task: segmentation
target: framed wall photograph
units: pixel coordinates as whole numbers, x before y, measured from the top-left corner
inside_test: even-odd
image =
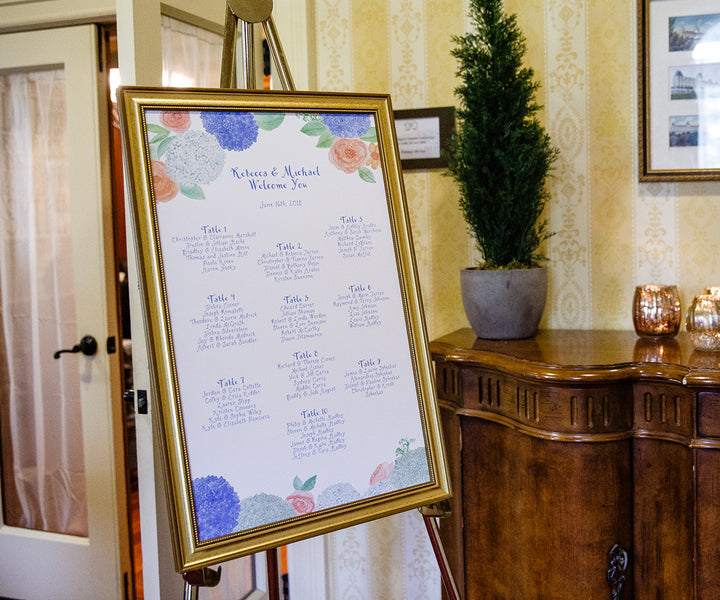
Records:
[[[720,180],[720,7],[715,0],[638,0],[639,93],[640,181],[675,180]]]
[[[450,497],[450,487],[389,96],[226,90],[186,90],[125,87],[118,91],[125,166],[131,206],[157,416],[163,432],[177,572],[185,572],[399,512],[432,504]]]

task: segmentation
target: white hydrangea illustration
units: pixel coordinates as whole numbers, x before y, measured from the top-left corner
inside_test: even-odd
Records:
[[[225,152],[221,147],[214,136],[204,131],[188,131],[174,137],[168,146],[164,159],[167,167],[166,172],[175,181],[184,186],[192,186],[211,183],[219,176],[225,161]]]
[[[338,483],[327,488],[319,494],[318,499],[315,507],[320,510],[334,507],[339,505],[356,501],[362,498],[361,494],[349,483]]]

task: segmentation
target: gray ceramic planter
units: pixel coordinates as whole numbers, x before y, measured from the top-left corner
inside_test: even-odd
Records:
[[[473,330],[478,337],[486,339],[521,339],[531,337],[537,332],[538,325],[544,310],[547,294],[547,269],[542,267],[533,269],[503,270],[491,270],[465,269],[461,271],[461,291],[465,312]]]

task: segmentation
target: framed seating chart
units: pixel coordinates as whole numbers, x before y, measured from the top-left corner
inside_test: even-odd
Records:
[[[450,490],[390,102],[389,96],[224,90],[188,90],[124,87],[119,92],[127,188],[130,192],[153,383],[166,456],[178,572],[183,572],[446,499]]]

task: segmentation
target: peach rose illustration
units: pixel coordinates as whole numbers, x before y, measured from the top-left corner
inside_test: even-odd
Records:
[[[186,111],[164,111],[161,116],[161,124],[173,131],[182,132],[186,131],[190,126],[190,114]]]
[[[165,202],[169,201],[175,197],[179,190],[178,184],[166,174],[166,166],[163,162],[153,159],[151,162],[153,185],[156,201],[161,202]]]
[[[329,152],[329,161],[345,173],[352,173],[357,171],[364,165],[368,155],[368,149],[366,144],[360,140],[356,139],[338,138],[332,145]]]
[[[394,468],[394,463],[385,462],[379,464],[371,476],[369,482],[371,486],[390,477]]]
[[[290,502],[298,515],[306,514],[311,512],[315,509],[315,504],[313,494],[309,492],[300,491],[296,491],[285,499]]]
[[[365,164],[373,169],[377,169],[379,165],[380,161],[380,156],[378,147],[378,143],[369,143],[369,156]]]

